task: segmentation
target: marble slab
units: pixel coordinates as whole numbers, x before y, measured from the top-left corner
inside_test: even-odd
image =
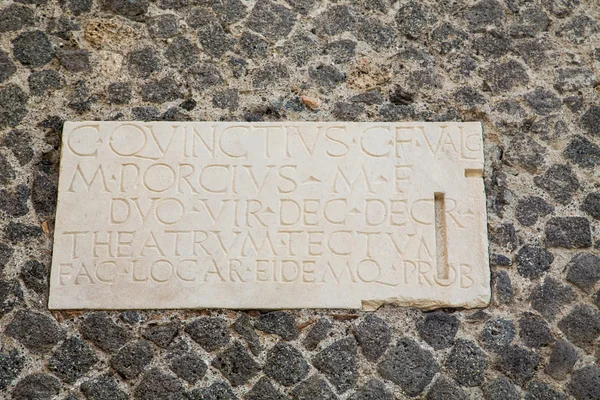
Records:
[[[144,309],[195,308],[270,309],[291,308],[375,308],[386,302],[429,309],[440,307],[484,307],[490,302],[490,285],[483,169],[482,126],[478,123],[422,123],[276,122],[254,123],[228,122],[67,122],[64,127],[49,301],[49,309]]]

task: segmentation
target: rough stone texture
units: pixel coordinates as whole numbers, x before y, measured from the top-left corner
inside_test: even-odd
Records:
[[[446,360],[445,367],[454,380],[463,386],[471,387],[478,386],[483,382],[484,374],[488,364],[487,357],[484,351],[473,342],[461,339],[456,342]]]
[[[433,377],[438,371],[439,367],[432,353],[420,347],[417,342],[407,337],[403,337],[396,344],[378,365],[378,370],[382,377],[393,382],[402,388],[402,390],[411,396],[416,396],[420,394],[431,381]]]
[[[214,351],[228,344],[230,339],[230,334],[225,320],[220,318],[200,318],[187,325],[185,328],[185,332],[195,341],[207,351]]]
[[[578,359],[579,355],[575,347],[565,340],[559,340],[554,346],[547,365],[546,364],[545,372],[549,375],[558,380],[564,380],[572,369],[575,363]]]
[[[304,339],[303,343],[306,349],[311,351],[316,349],[322,341],[326,338],[333,326],[332,322],[328,318],[323,318],[318,320],[310,330]]]
[[[567,276],[567,280],[585,291],[590,292],[592,291],[595,285],[600,279],[600,258],[594,254],[590,253],[578,253],[569,261]]]
[[[11,392],[12,398],[16,400],[28,400],[32,399],[41,400],[49,400],[59,393],[60,387],[60,381],[52,376],[40,373],[35,373],[25,377],[20,381],[17,384]]]
[[[578,400],[600,398],[600,367],[596,366],[586,366],[574,372],[568,386],[568,391]]]
[[[111,366],[122,376],[126,379],[132,379],[138,376],[152,360],[153,356],[152,348],[149,342],[142,340],[129,343],[121,348],[111,359]]]
[[[299,351],[290,344],[279,342],[268,352],[264,367],[264,373],[282,385],[286,386],[290,386],[300,381],[305,378],[308,372],[308,365]]]
[[[145,330],[142,334],[143,337],[153,342],[157,345],[161,347],[168,347],[170,343],[174,340],[178,333],[179,327],[178,321],[171,321],[173,322],[162,323],[158,323],[150,324]]]
[[[248,353],[242,344],[236,341],[229,347],[212,360],[211,365],[220,371],[223,376],[228,379],[232,386],[239,386],[244,384],[259,372],[260,367]]]
[[[52,318],[46,315],[29,311],[21,310],[16,313],[13,320],[6,326],[5,334],[14,338],[20,342],[32,352],[41,353],[48,352],[55,345],[64,338],[64,332],[56,323]]]
[[[591,306],[587,305],[576,305],[571,312],[557,323],[559,328],[565,335],[567,339],[572,343],[584,349],[586,352],[591,353],[596,339],[600,336],[600,312]]]
[[[110,352],[115,352],[125,344],[130,339],[130,334],[127,329],[117,324],[104,313],[89,313],[84,319],[81,326],[81,331],[84,338],[90,340],[103,350]]]
[[[207,371],[207,367],[201,356],[193,353],[188,353],[174,359],[170,364],[170,368],[177,376],[191,384],[195,384],[198,380],[203,378]]]
[[[128,323],[117,310],[104,313],[108,318],[91,318],[95,313],[49,313],[45,307],[51,244],[54,211],[62,120],[118,120],[175,118],[174,106],[194,120],[332,120],[349,115],[338,103],[360,103],[360,120],[475,120],[484,122],[485,174],[493,274],[503,271],[510,280],[514,294],[510,303],[493,301],[483,316],[460,310],[442,314],[455,318],[447,335],[438,333],[446,324],[439,322],[427,331],[422,325],[432,313],[386,306],[373,313],[390,327],[392,344],[405,335],[419,340],[411,350],[430,353],[432,362],[444,367],[456,339],[474,341],[487,352],[488,364],[481,386],[463,389],[471,398],[491,400],[548,399],[537,382],[576,400],[600,398],[596,355],[599,337],[594,338],[597,283],[587,292],[593,277],[583,267],[567,281],[573,258],[580,253],[595,254],[600,221],[600,195],[596,186],[600,141],[600,107],[597,91],[600,58],[597,3],[591,0],[476,0],[468,2],[284,0],[280,1],[194,0],[23,0],[0,2],[0,189],[16,195],[19,184],[30,189],[26,213],[18,217],[2,213],[0,220],[0,282],[18,282],[0,285],[0,297],[11,304],[0,316],[0,397],[23,399],[75,399],[102,400],[191,398],[216,400],[243,398],[264,373],[258,369],[279,338],[259,330],[245,336],[230,326],[244,314],[252,327],[259,319],[251,312],[210,310],[210,317],[222,318],[231,336],[264,348],[259,359],[242,350],[256,366],[251,381],[231,389],[219,369],[209,366],[204,374],[194,360],[209,365],[216,354],[207,354],[183,329],[203,315],[177,311],[144,311]],[[354,330],[370,314],[332,310],[289,311],[295,327],[314,319],[327,321],[300,330],[290,342],[310,365],[308,377],[288,388],[273,384],[282,395],[309,400],[338,398],[328,376],[316,369],[310,359],[337,340],[354,337]],[[133,380],[111,377],[110,354],[171,318],[181,321],[181,330],[166,348],[153,344],[153,366],[161,369]],[[499,359],[511,343],[528,350],[519,321],[527,311],[543,316],[557,342],[534,351],[541,359],[531,378],[522,384]],[[48,361],[74,337],[80,337],[102,362],[94,363],[74,384],[55,378]],[[187,27],[194,7],[223,27],[225,41],[237,41],[219,58],[200,43],[197,28]],[[398,398],[409,397],[403,387],[380,374],[360,349],[357,353],[357,380],[343,395],[351,398],[371,379],[379,380]],[[552,254],[554,261],[536,279],[522,276],[516,256],[523,246],[537,246]],[[171,77],[184,97],[148,103],[141,98],[143,85]],[[72,74],[60,63],[58,49],[87,50],[90,68]],[[14,336],[6,333],[16,316],[26,310],[47,317],[50,329],[36,337],[43,322],[23,323]],[[334,67],[338,81],[330,88],[309,75],[321,65]],[[189,385],[170,368],[182,357],[197,355],[181,361],[183,371],[198,368],[194,385]],[[443,393],[445,385],[437,384],[450,372],[443,369],[443,375],[429,379],[420,395]],[[71,108],[70,93],[84,80],[88,93]],[[315,110],[291,101],[302,95],[320,100],[321,107]],[[377,67],[351,80],[365,56]],[[181,339],[189,341],[191,349],[169,356]],[[397,347],[390,345],[378,361],[386,360]],[[501,226],[512,226],[500,237],[492,231]],[[394,72],[387,81],[375,72],[387,70]],[[356,97],[375,89],[382,96]],[[237,91],[237,109],[231,98]]]
[[[64,341],[58,348],[49,361],[48,368],[56,375],[64,381],[69,383],[73,383],[79,378],[87,373],[96,363],[98,359],[93,350],[87,344],[77,337],[73,337]]]
[[[583,248],[590,247],[592,244],[590,223],[589,220],[583,217],[556,217],[550,219],[546,225],[545,232],[547,246],[551,247],[574,248]]]
[[[553,341],[553,337],[549,327],[543,318],[532,313],[524,313],[518,322],[519,326],[519,335],[524,344],[529,347],[537,348],[551,344]]]
[[[339,393],[344,393],[356,384],[358,378],[357,361],[357,348],[356,341],[352,338],[346,338],[335,342],[323,350],[312,358],[311,362],[313,366],[324,374],[332,385],[336,388]]]
[[[326,381],[315,374],[306,380],[298,384],[291,392],[291,397],[296,400],[309,400],[313,399],[330,400],[338,399],[337,397]]]
[[[375,316],[368,315],[354,330],[354,334],[359,344],[366,359],[372,362],[375,362],[383,355],[387,348],[391,338],[391,331],[388,325],[381,319]]]
[[[284,400],[287,398],[277,390],[269,380],[269,379],[265,377],[261,377],[258,381],[250,390],[245,397],[248,400]]]
[[[421,338],[435,349],[442,349],[450,346],[454,342],[454,338],[459,328],[460,322],[455,316],[442,312],[434,312],[426,314],[424,321],[419,325],[418,330]]]
[[[485,400],[519,400],[519,394],[515,386],[508,378],[504,377],[499,377],[486,383],[483,387],[483,392]]]
[[[299,335],[294,316],[291,313],[275,311],[261,315],[255,324],[255,328],[261,331],[278,335],[285,340],[295,340]]]
[[[176,378],[163,372],[155,367],[144,374],[134,391],[134,398],[137,400],[156,400],[160,399],[177,400],[184,400],[187,396],[184,388],[181,382]]]
[[[120,388],[116,379],[112,375],[106,374],[86,381],[81,386],[81,390],[87,399],[92,400],[107,400],[111,399],[118,400],[127,400],[127,394]]]
[[[393,396],[386,388],[385,384],[381,381],[373,379],[361,387],[354,393],[348,397],[348,400],[393,400]]]

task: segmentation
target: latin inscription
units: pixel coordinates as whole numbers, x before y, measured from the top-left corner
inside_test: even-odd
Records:
[[[232,307],[236,308],[359,307],[363,301],[390,301],[432,308],[438,306],[481,306],[489,296],[481,126],[475,123],[384,123],[195,123],[90,122],[65,124],[50,295],[50,308],[133,308]]]

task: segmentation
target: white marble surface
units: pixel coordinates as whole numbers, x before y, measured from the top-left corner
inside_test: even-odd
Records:
[[[302,122],[266,123],[200,122],[70,122],[64,127],[49,304],[50,309],[235,308],[267,309],[288,308],[374,308],[386,302],[423,307],[483,307],[490,301],[490,289],[483,170],[482,131],[480,123],[324,123]]]

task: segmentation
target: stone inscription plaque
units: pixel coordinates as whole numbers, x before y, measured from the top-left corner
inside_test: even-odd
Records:
[[[189,122],[67,122],[64,127],[49,304],[50,309],[261,308],[374,308],[386,302],[423,307],[481,307],[489,303],[490,293],[481,125],[477,123],[339,123],[291,122],[279,123]]]

